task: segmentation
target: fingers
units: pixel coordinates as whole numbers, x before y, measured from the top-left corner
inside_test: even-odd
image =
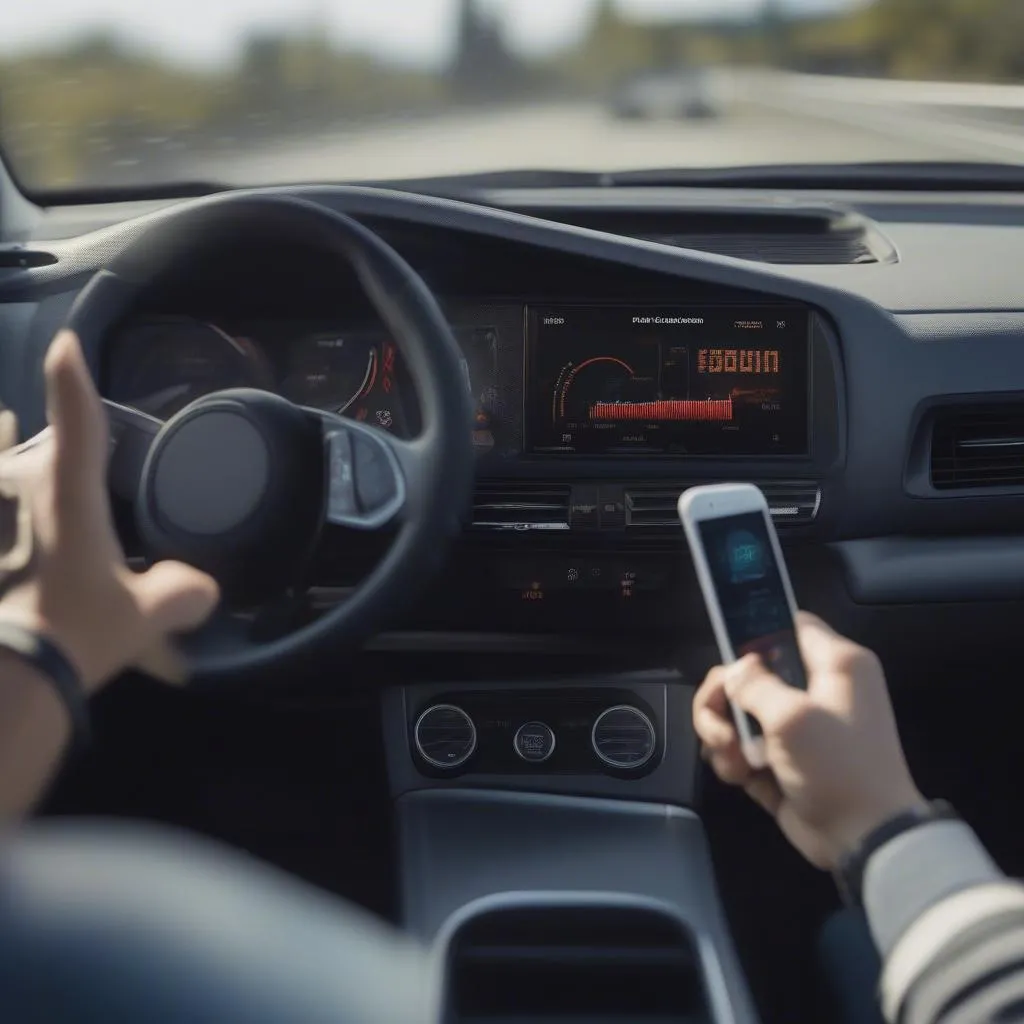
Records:
[[[204,623],[216,607],[219,597],[219,589],[213,578],[195,568],[180,562],[164,561],[140,574],[131,574],[128,584],[134,594],[140,611],[155,637],[163,637],[191,630]]]
[[[801,656],[810,676],[819,671],[826,671],[831,668],[835,660],[837,645],[849,642],[817,616],[801,611],[796,617],[797,635]]]
[[[768,772],[758,772],[750,774],[744,785],[745,792],[769,814],[776,817],[783,802],[783,794],[774,776]]]
[[[725,669],[720,666],[711,670],[695,696],[693,708],[694,727],[704,746],[704,756],[722,782],[733,785],[743,784],[750,774],[751,769],[743,754],[724,688]]]
[[[708,749],[706,759],[719,779],[728,785],[745,787],[751,776],[753,770],[743,754],[738,737],[727,746],[719,749]]]
[[[693,719],[695,729],[704,744],[711,748],[715,748],[726,745],[737,737],[724,687],[726,671],[724,667],[719,666],[712,669],[695,695],[693,705]]]
[[[60,492],[69,500],[76,503],[104,495],[103,484],[107,458],[107,420],[82,352],[77,336],[67,331],[61,331],[52,343],[45,359],[44,370],[46,382],[48,416],[53,427],[57,448],[57,480]]]
[[[795,621],[799,631],[803,627],[817,628],[821,632],[835,636],[840,636],[827,622],[820,617],[808,611],[801,610],[796,613]]]
[[[725,690],[730,700],[740,708],[756,718],[766,733],[776,732],[795,716],[804,710],[809,699],[806,693],[787,685],[767,669],[757,655],[748,655],[728,668],[724,684]]]
[[[174,685],[180,685],[187,681],[189,672],[187,662],[183,655],[175,648],[171,642],[165,639],[145,653],[135,664],[136,669],[162,682]]]
[[[5,451],[13,447],[16,443],[18,434],[17,421],[16,415],[11,411],[7,409],[0,411],[0,452]]]

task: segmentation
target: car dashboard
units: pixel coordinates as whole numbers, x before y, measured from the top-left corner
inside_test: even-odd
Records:
[[[807,949],[759,923],[800,916],[817,879],[781,873],[760,816],[749,830],[736,803],[722,802],[735,850],[759,849],[760,866],[718,855],[695,811],[715,813],[690,716],[695,685],[718,656],[676,512],[678,493],[694,484],[742,479],[766,493],[799,603],[881,656],[905,737],[951,763],[950,780],[991,735],[971,732],[1013,677],[1024,598],[1024,292],[1016,275],[1024,250],[1024,196],[690,189],[482,189],[458,199],[378,188],[321,187],[281,190],[351,215],[378,233],[415,268],[437,298],[461,351],[460,373],[474,403],[475,491],[460,534],[428,590],[360,653],[317,662],[315,687],[289,675],[287,699],[267,705],[282,716],[304,705],[349,719],[353,688],[373,707],[369,747],[360,739],[358,771],[381,746],[394,813],[403,928],[440,951],[454,995],[485,1015],[550,1020],[552,991],[564,1012],[618,1009],[561,999],[562,992],[631,992],[623,1020],[656,1005],[659,991],[677,994],[672,1007],[691,1020],[758,1021],[729,925],[755,922],[788,962],[803,963]],[[412,438],[420,428],[416,392],[396,338],[380,322],[350,269],[275,237],[238,231],[142,295],[132,314],[107,339],[87,339],[87,356],[104,395],[164,417],[211,390],[257,387]],[[19,244],[0,246],[0,395],[30,435],[46,423],[40,371],[47,346],[86,282],[173,205],[169,201],[34,212]],[[302,583],[314,611],[345,601],[387,549],[390,536],[326,530]],[[957,718],[952,741],[920,733],[941,686],[951,686]],[[334,818],[339,752],[348,742],[326,718],[327,760],[314,753]],[[272,779],[286,763],[250,737],[244,714],[234,723]],[[127,555],[138,556],[130,507],[115,506]],[[1013,775],[1003,760],[983,788],[985,802]],[[635,1002],[638,965],[652,1000]],[[259,788],[259,816],[265,818],[273,785]],[[806,985],[793,983],[794,1006],[806,1002]]]
[[[378,643],[578,650],[624,649],[657,662],[680,646],[714,650],[674,508],[680,490],[699,483],[749,479],[764,489],[785,546],[799,601],[907,663],[921,655],[916,638],[930,637],[936,665],[950,658],[935,628],[980,628],[992,636],[1024,592],[1024,466],[1014,460],[1024,415],[1024,299],[1002,273],[980,274],[982,253],[1024,247],[1024,205],[1007,197],[886,195],[788,196],[663,189],[483,191],[470,202],[376,189],[323,187],[286,190],[350,213],[377,231],[417,269],[438,297],[462,352],[462,370],[475,406],[476,491],[461,537],[432,592]],[[396,339],[380,323],[349,270],[270,238],[237,238],[212,243],[208,260],[154,290],[91,358],[105,395],[163,418],[204,393],[235,386],[262,388],[411,437],[418,429],[418,404]],[[54,260],[0,270],[0,314],[7,324],[5,399],[28,425],[41,423],[42,406],[32,373],[82,282],[168,204],[155,203],[99,215],[74,237],[48,239],[76,220],[71,211],[45,213],[21,250]],[[361,543],[328,536],[307,581],[318,606],[342,600],[386,548],[386,536]],[[951,277],[947,265],[959,237],[963,271]]]

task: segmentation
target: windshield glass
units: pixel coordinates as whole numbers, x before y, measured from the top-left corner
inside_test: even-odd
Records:
[[[250,185],[306,181],[384,180],[527,169],[609,172],[631,169],[905,161],[1024,162],[1024,84],[1024,6],[1017,0],[212,0],[34,0],[0,4],[0,148],[16,179],[31,192],[201,182]]]

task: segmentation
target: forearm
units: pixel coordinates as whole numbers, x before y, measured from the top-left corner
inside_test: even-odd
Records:
[[[881,848],[869,861],[864,879],[864,903],[872,933],[885,962],[881,985],[882,1007],[888,1019],[913,1024],[958,1024],[962,1021],[978,1024],[997,1019],[1024,996],[1024,886],[1005,878],[967,825],[958,821],[936,822],[908,832]]]
[[[55,772],[68,739],[70,730],[67,713],[51,683],[16,658],[0,653],[0,821],[5,822],[25,814],[37,801]]]

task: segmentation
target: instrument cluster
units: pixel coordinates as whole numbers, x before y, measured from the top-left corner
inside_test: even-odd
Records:
[[[418,412],[413,388],[397,346],[380,325],[367,324],[340,327],[332,323],[284,321],[248,323],[214,322],[186,316],[150,316],[131,321],[108,345],[104,370],[104,392],[110,399],[166,420],[196,399],[219,390],[242,387],[273,391],[297,404],[330,411],[410,438],[417,432]],[[463,373],[478,405],[473,441],[485,450],[494,445],[492,426],[497,368],[498,332],[494,327],[473,325],[454,328],[463,353]]]
[[[325,324],[265,323],[250,325],[216,323],[188,317],[150,317],[130,323],[113,341],[106,356],[105,391],[110,399],[166,420],[197,398],[219,390],[242,387],[274,391],[297,403],[363,420],[402,435],[409,432],[408,414],[401,395],[399,358],[395,344],[373,328],[340,330]]]

